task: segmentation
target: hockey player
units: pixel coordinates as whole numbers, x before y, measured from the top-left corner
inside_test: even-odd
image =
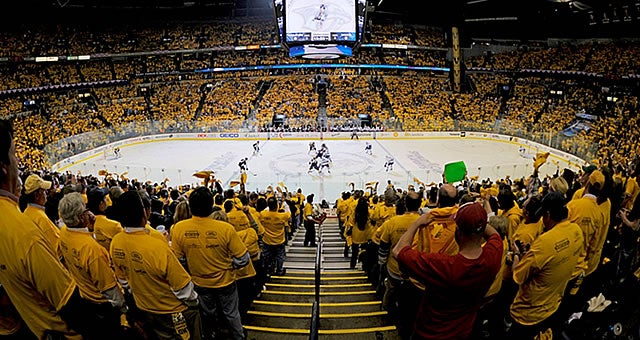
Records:
[[[240,168],[241,171],[248,171],[248,168],[247,164],[248,158],[246,157],[244,158],[242,158],[238,164]]]
[[[310,166],[308,172],[309,173],[311,173],[312,170],[320,171],[319,162],[319,157],[313,157],[309,162]]]
[[[328,149],[329,148],[325,148],[324,152],[322,153],[322,157],[324,158],[326,157],[328,161],[328,162],[332,163],[332,161],[330,153]]]
[[[257,141],[253,144],[254,154],[259,154],[260,152],[260,150],[259,141]]]
[[[393,171],[394,159],[392,156],[387,155],[386,157],[386,161],[384,165],[385,166],[385,170],[386,172]]]
[[[327,173],[330,174],[331,173],[329,168],[330,166],[330,156],[327,154],[326,154],[321,157],[318,172],[321,173],[323,172],[321,171],[325,168],[327,169]]]
[[[372,155],[372,145],[369,141],[365,142],[365,154]]]
[[[355,128],[354,127],[351,134],[351,138],[352,140],[354,139],[359,140],[359,137],[357,133],[357,129]]]
[[[316,146],[314,141],[311,141],[309,144],[309,149],[308,154],[313,153],[311,152],[316,152]]]
[[[120,158],[121,156],[120,149],[119,147],[115,147],[113,151],[114,151],[115,158]]]
[[[319,152],[318,150],[318,155],[321,156],[325,154],[329,154],[329,152],[328,148],[324,142],[321,146]]]

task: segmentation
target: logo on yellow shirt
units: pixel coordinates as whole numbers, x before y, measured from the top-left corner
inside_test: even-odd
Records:
[[[563,239],[562,241],[556,242],[554,247],[557,253],[568,248],[570,243],[568,239]]]

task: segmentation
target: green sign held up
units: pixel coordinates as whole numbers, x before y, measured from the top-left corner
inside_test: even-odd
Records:
[[[460,181],[464,178],[467,172],[466,164],[462,161],[456,161],[458,162],[453,162],[445,164],[444,169],[445,178],[448,183],[452,183]]]

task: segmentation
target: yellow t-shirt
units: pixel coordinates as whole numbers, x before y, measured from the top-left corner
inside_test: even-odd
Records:
[[[0,196],[0,253],[0,280],[8,296],[30,330],[39,338],[43,338],[46,330],[54,330],[70,336],[77,335],[69,330],[64,322],[57,313],[68,301],[76,287],[76,283],[70,273],[60,262],[44,239],[42,233],[30,219],[20,212],[17,202],[6,196]]]
[[[383,203],[375,206],[372,218],[375,222],[374,226],[378,227],[382,225],[385,221],[392,217],[396,215],[396,210],[395,206],[388,206]]]
[[[118,234],[112,239],[110,253],[117,277],[128,281],[136,304],[140,309],[157,314],[167,314],[181,312],[187,309],[186,305],[175,296],[172,291],[177,291],[185,287],[191,280],[190,276],[182,266],[175,255],[166,243],[150,235],[149,231],[143,228],[136,228],[131,231],[126,231]]]
[[[110,258],[108,252],[95,241],[91,232],[83,228],[67,228],[65,225],[60,232],[60,249],[65,261],[65,265],[76,281],[80,291],[81,296],[85,299],[95,303],[101,303],[108,301],[101,293],[116,286],[117,282],[113,271],[110,264]]]
[[[582,188],[577,189],[572,196],[572,199],[570,200],[575,200],[583,197],[584,192],[585,188],[584,187],[580,187]]]
[[[353,200],[353,197],[349,197],[349,199],[340,201],[337,206],[337,212],[342,223],[345,223],[347,220],[348,209],[350,205],[350,204]]]
[[[260,220],[265,229],[265,232],[263,236],[263,242],[267,245],[278,245],[283,244],[286,240],[285,231],[289,225],[290,215],[289,213],[285,213],[267,210],[260,211]]]
[[[255,207],[249,206],[249,211],[251,215],[254,219],[257,225],[258,225],[258,229],[257,232],[258,236],[263,236],[265,231],[265,229],[260,220],[260,216],[259,212],[254,208]]]
[[[255,267],[253,266],[253,262],[259,260],[261,252],[258,242],[258,236],[255,230],[251,228],[248,228],[237,232],[238,235],[247,248],[248,251],[251,258],[251,260],[248,265],[241,268],[235,270],[236,279],[240,279],[250,277],[252,277],[256,275]]]
[[[502,284],[505,270],[508,266],[506,263],[506,256],[508,249],[508,243],[507,239],[503,239],[503,251],[501,259],[501,265],[500,269],[495,278],[494,281],[485,295],[485,297],[495,296],[501,289]]]
[[[578,266],[574,272],[573,277],[577,276],[583,269],[586,276],[595,271],[599,264],[605,239],[607,234],[610,222],[610,210],[611,204],[609,200],[599,205],[595,197],[590,195],[585,195],[582,198],[570,201],[567,205],[569,212],[568,220],[579,225],[583,232],[584,242],[584,250],[579,261]]]
[[[249,219],[244,212],[236,209],[234,209],[227,213],[228,224],[229,223],[234,226],[235,230],[239,231],[250,228],[250,223]]]
[[[604,220],[603,227],[596,231],[594,247],[594,251],[592,255],[588,257],[588,269],[585,274],[589,275],[596,270],[601,261],[602,252],[604,244],[606,240],[611,221],[610,217],[611,207],[611,202],[608,198],[606,201],[598,205],[598,208],[603,216]]]
[[[568,220],[578,225],[582,231],[583,235],[583,242],[581,254],[576,267],[573,272],[572,277],[575,277],[584,271],[585,275],[590,269],[590,264],[594,255],[599,256],[601,250],[598,252],[596,248],[598,241],[598,232],[603,228],[604,218],[602,211],[599,208],[595,196],[590,195],[586,195],[581,198],[572,200],[566,205],[569,212]],[[597,263],[594,265],[597,267]]]
[[[238,235],[233,225],[226,222],[212,219],[208,217],[199,217],[195,216],[189,219],[178,222],[171,229],[172,248],[178,257],[185,257],[194,282],[198,286],[210,288],[219,288],[227,286],[234,282],[235,278],[232,266],[232,258],[241,258],[248,250]]]
[[[304,205],[303,212],[303,219],[306,220],[307,220],[314,215],[314,212],[313,205],[308,203]]]
[[[108,251],[110,250],[110,245],[111,241],[115,235],[123,231],[121,224],[117,221],[109,219],[104,215],[96,215],[96,219],[94,225],[94,234],[96,241]]]
[[[524,245],[531,245],[536,238],[543,232],[544,225],[541,218],[538,222],[532,223],[521,223],[512,236],[514,241],[518,240]],[[509,249],[511,246],[507,245],[506,249]]]
[[[518,227],[521,223],[523,215],[521,208],[516,204],[507,211],[500,210],[499,215],[507,217],[509,221],[508,232],[507,238],[510,243],[513,239],[513,235],[516,231]]]
[[[300,193],[296,193],[296,195],[295,195],[297,199],[295,205],[297,209],[297,214],[299,215],[301,211],[302,207],[306,202],[306,197],[304,194]]]
[[[380,241],[386,243],[390,244],[390,249],[392,249],[398,242],[401,237],[407,230],[410,225],[419,217],[419,213],[406,213],[402,215],[397,215],[389,219],[381,226],[382,230]],[[397,260],[390,254],[387,261],[387,270],[391,273],[399,277],[403,276],[399,268]]]
[[[358,203],[358,200],[351,198],[351,199],[347,201],[346,214],[345,227],[351,226],[355,226],[355,210]]]
[[[364,244],[368,242],[372,235],[374,231],[369,219],[365,225],[364,229],[362,230],[359,229],[356,222],[353,226],[348,227],[347,229],[351,228],[352,233],[351,236],[353,244]]]
[[[41,231],[43,234],[46,242],[48,243],[55,254],[59,254],[59,242],[60,236],[59,229],[49,218],[45,212],[44,207],[37,205],[29,204],[23,213],[30,218]]]
[[[625,189],[625,194],[629,195],[630,199],[627,202],[629,203],[624,207],[630,210],[633,206],[633,202],[637,199],[638,195],[640,192],[640,186],[637,181],[634,177],[630,177],[627,181]]]
[[[383,231],[382,225],[378,227],[372,232],[371,241],[377,245],[381,244],[380,243],[380,239]]]
[[[539,236],[533,243],[529,251],[525,253],[519,263],[513,267],[513,279],[520,287],[510,307],[510,313],[513,319],[523,325],[532,325],[544,320],[555,312],[560,304],[567,284],[571,277],[571,272],[576,266],[583,241],[582,233],[578,225],[565,220]]]

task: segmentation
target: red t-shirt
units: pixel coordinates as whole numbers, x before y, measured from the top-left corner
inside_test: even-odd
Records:
[[[498,234],[494,234],[487,241],[479,258],[471,260],[466,258],[459,254],[453,256],[435,253],[425,253],[412,249],[408,246],[403,248],[398,255],[398,261],[401,266],[401,270],[423,283],[426,287],[414,324],[416,335],[423,339],[465,339],[469,337],[473,327],[477,313],[485,295],[500,269],[503,246],[502,240]]]

